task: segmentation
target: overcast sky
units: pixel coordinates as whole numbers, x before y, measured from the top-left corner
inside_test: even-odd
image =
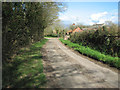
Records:
[[[113,23],[118,23],[118,2],[67,2],[67,6],[66,10],[67,8],[66,12],[62,13],[60,13],[59,18],[64,24],[73,24],[73,23],[77,24],[79,23],[87,25],[91,25],[95,23],[104,23],[104,22],[109,20],[110,21],[115,22]]]

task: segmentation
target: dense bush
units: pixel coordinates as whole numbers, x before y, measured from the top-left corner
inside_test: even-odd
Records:
[[[45,35],[45,37],[58,37],[58,35],[56,34],[48,34],[50,35]]]
[[[84,46],[88,46],[105,54],[110,54],[108,55],[116,56],[120,57],[120,49],[119,51],[120,47],[120,40],[117,36],[116,38],[117,34],[118,33],[115,33],[109,30],[105,29],[105,27],[101,28],[99,28],[99,29],[95,31],[96,30],[91,30],[78,33],[73,34],[72,36],[71,34],[70,41],[72,42],[79,43],[77,44],[82,44]]]

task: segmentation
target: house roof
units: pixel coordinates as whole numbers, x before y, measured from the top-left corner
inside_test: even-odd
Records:
[[[82,32],[84,30],[82,30],[78,27],[72,31],[74,32],[72,33],[77,32]]]

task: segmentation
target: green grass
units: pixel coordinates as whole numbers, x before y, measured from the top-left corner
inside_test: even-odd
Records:
[[[40,51],[43,45],[46,43],[47,39],[44,39],[39,42],[35,43],[30,46],[26,48],[22,48],[22,49],[18,51],[18,55],[15,56],[11,61],[11,62],[4,64],[3,65],[3,82],[2,84],[3,88],[9,87],[14,88],[38,88],[44,86],[45,82],[46,82],[46,78],[44,73],[43,72],[42,55]]]
[[[110,65],[111,66],[113,66],[119,69],[120,69],[120,58],[118,57],[113,57],[109,55],[104,55],[103,53],[99,52],[96,50],[90,49],[92,48],[87,47],[74,43],[70,42],[69,40],[65,40],[61,38],[59,40],[63,43],[71,48],[72,48],[77,51],[84,55],[88,56],[95,59],[103,62]]]

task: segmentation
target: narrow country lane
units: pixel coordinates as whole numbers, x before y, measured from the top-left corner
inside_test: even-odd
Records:
[[[44,66],[44,73],[45,73],[48,80],[47,85],[46,87],[50,87],[55,88],[59,87],[62,88],[118,88],[118,73],[115,72],[107,68],[101,66],[85,58],[81,57],[81,56],[76,54],[72,51],[63,45],[58,39],[54,38],[49,39],[49,40],[43,48],[43,54],[44,58],[43,62]]]

